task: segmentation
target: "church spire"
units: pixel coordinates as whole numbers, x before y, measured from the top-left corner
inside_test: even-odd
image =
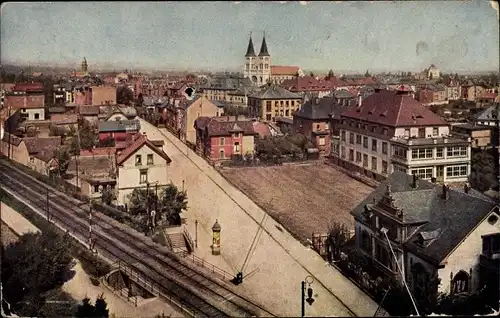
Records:
[[[250,37],[248,46],[246,55],[244,56],[247,57],[255,57],[256,55],[254,49],[253,41],[252,40],[252,35],[250,31]]]
[[[264,34],[261,47],[260,51],[259,56],[270,56],[270,54],[268,52],[267,46],[265,38],[265,32],[264,30]]]

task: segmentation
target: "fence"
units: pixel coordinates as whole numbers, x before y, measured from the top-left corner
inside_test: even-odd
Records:
[[[257,158],[251,159],[237,159],[225,161],[220,162],[221,167],[229,167],[233,168],[242,167],[248,167],[271,166],[277,166],[287,164],[312,163],[316,163],[321,161],[315,158],[299,157],[290,157],[286,156],[288,157],[284,157],[265,159],[261,159]]]
[[[214,274],[218,275],[223,280],[228,280],[232,279],[236,275],[232,274],[231,274],[220,268],[200,258],[193,254],[188,254],[190,255],[186,255],[184,259],[191,261],[196,265],[202,267],[204,267],[208,269]]]
[[[122,261],[118,261],[113,266],[126,275],[131,280],[135,282],[152,295],[160,298],[167,301],[178,308],[187,315],[191,317],[197,317],[197,313],[193,310],[187,306],[183,304],[183,301],[177,297],[170,294],[166,294],[161,291],[159,284],[155,282],[149,278],[135,271],[128,266]],[[135,306],[137,306],[137,297],[127,295],[127,299],[129,300],[133,297],[135,297]]]

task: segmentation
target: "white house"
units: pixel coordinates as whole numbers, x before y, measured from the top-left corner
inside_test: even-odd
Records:
[[[358,97],[357,105],[347,110],[341,114],[340,133],[340,153],[335,155],[338,164],[347,168],[380,180],[385,178],[394,171],[399,171],[411,174],[415,173],[422,179],[446,182],[461,182],[466,181],[470,173],[471,140],[458,135],[452,135],[449,125],[438,116],[411,97],[407,91],[392,91],[380,90],[363,99]]]
[[[430,79],[437,79],[441,77],[441,71],[433,64],[428,68],[427,73],[427,77]]]
[[[117,189],[118,193],[117,198],[119,204],[123,205],[128,202],[128,196],[132,193],[134,189],[145,189],[149,186],[161,189],[169,184],[168,171],[168,167],[171,161],[167,154],[163,151],[162,146],[157,146],[144,135],[138,134],[133,136],[133,142],[126,148],[118,153],[116,158],[118,170],[117,185]]]
[[[439,280],[438,291],[444,293],[471,293],[477,291],[486,285],[498,292],[498,276],[495,283],[495,277],[484,276],[484,271],[480,271],[484,258],[491,260],[500,258],[499,242],[500,234],[500,216],[495,202],[466,186],[462,189],[451,189],[447,185],[440,186],[396,171],[351,212],[355,219],[356,247],[373,261],[374,266],[384,275],[400,277],[401,270],[416,300],[422,299],[430,293],[430,283],[434,278]],[[396,258],[399,264],[400,270],[396,265]],[[391,253],[391,246],[396,257]],[[491,243],[496,239],[496,244]]]

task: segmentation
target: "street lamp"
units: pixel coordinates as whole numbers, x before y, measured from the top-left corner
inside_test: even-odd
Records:
[[[313,277],[308,275],[301,283],[301,317],[305,317],[305,304],[306,300],[310,307],[314,302],[315,301],[313,297],[313,289],[309,286],[314,282],[314,278]],[[306,290],[306,283],[308,284],[307,293],[307,299],[305,294]]]
[[[415,302],[412,295],[406,282],[404,273],[403,272],[400,267],[398,260],[394,251],[392,247],[391,243],[387,234],[388,230],[384,227],[383,226],[380,230],[381,233],[383,233],[387,241],[389,247],[394,258],[399,272],[402,278],[403,283],[406,288],[406,289],[414,307],[417,316],[420,316]]]

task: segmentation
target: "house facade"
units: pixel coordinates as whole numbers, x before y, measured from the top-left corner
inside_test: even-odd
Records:
[[[253,157],[254,151],[254,138],[259,135],[254,128],[254,122],[248,119],[231,116],[224,116],[220,117],[199,117],[195,122],[196,134],[196,144],[197,152],[201,154],[208,159],[213,162],[229,160],[235,156],[246,157]]]
[[[482,125],[477,125],[473,123],[465,123],[465,124],[452,125],[452,131],[463,135],[471,138],[471,147],[477,149],[486,149],[490,148],[497,143],[497,137],[498,133],[496,129],[490,126]]]
[[[112,86],[90,86],[92,102],[91,105],[115,105],[117,102],[117,94],[116,87]]]
[[[291,80],[297,77],[303,77],[304,73],[302,69],[298,66],[287,66],[271,65],[271,82],[274,84],[278,84],[278,85],[287,80]]]
[[[283,117],[292,119],[294,111],[298,111],[302,102],[302,96],[291,92],[281,87],[274,84],[271,84],[264,88],[260,92],[250,95],[248,98],[248,105],[250,112],[250,116],[258,118],[261,120],[266,121],[275,122],[275,117]]]
[[[218,106],[206,98],[207,97],[202,96],[192,101],[185,101],[184,103],[180,103],[178,110],[178,115],[179,117],[177,121],[180,125],[180,129],[179,134],[181,140],[188,142],[194,145],[196,144],[196,129],[194,128],[195,120],[199,117],[205,116],[206,117],[216,117],[220,112]]]
[[[411,174],[416,174],[423,179],[444,182],[465,182],[470,174],[471,140],[462,136],[451,134],[449,126],[439,117],[405,92],[397,91],[379,91],[358,102],[357,106],[343,112],[341,116],[340,133],[340,151],[338,157],[334,154],[334,161],[347,168],[377,179],[384,179],[395,170]]]
[[[150,186],[153,187],[157,186],[160,190],[169,184],[170,180],[168,176],[168,167],[171,162],[171,160],[165,152],[154,144],[144,135],[136,134],[132,143],[125,149],[117,153],[117,157],[116,162],[118,170],[117,189],[117,200],[119,204],[124,205],[128,202],[130,194],[136,189],[145,189]]]
[[[438,292],[449,294],[474,293],[486,285],[481,279],[480,260],[491,250],[483,241],[485,237],[500,234],[500,226],[498,208],[495,203],[480,193],[466,187],[462,189],[451,189],[447,185],[440,186],[396,171],[351,212],[355,219],[356,247],[371,260],[382,275],[399,279],[403,275],[417,303],[432,293],[432,281],[438,282]],[[498,254],[498,245],[494,251]]]
[[[21,115],[24,118],[31,121],[40,120],[45,120],[45,98],[42,83],[28,83],[24,84],[16,84],[11,91],[6,94],[4,102],[5,107],[9,107],[14,110],[20,109]]]
[[[282,82],[280,86],[292,92],[300,95],[309,94],[312,96],[321,98],[331,93],[334,88],[330,81],[320,80],[313,76],[303,76],[301,77],[297,76],[292,79],[288,79]]]

